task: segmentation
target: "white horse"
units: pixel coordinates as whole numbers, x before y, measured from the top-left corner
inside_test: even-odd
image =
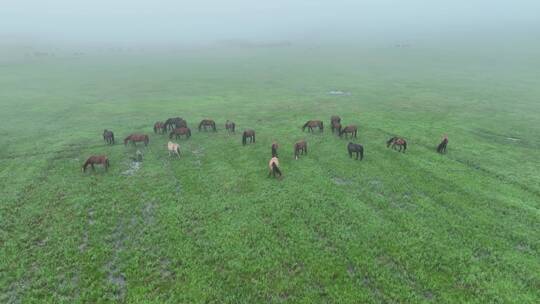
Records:
[[[169,156],[174,155],[180,157],[180,145],[170,141],[169,140],[168,145]]]

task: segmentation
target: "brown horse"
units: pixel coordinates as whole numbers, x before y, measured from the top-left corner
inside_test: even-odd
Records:
[[[103,133],[103,137],[104,141],[108,144],[114,144],[115,142],[114,138],[114,134],[113,132],[106,129],[105,129]]]
[[[403,138],[395,136],[396,137],[393,137],[387,141],[387,148],[391,146],[394,150],[397,150],[396,146],[399,146],[399,152],[401,152],[405,153],[405,152],[407,148],[407,142]]]
[[[131,134],[124,139],[124,143],[126,146],[128,142],[130,142],[136,145],[136,142],[144,142],[145,146],[147,146],[149,142],[149,139],[148,135],[142,134]]]
[[[277,150],[279,147],[279,145],[274,141],[271,146],[272,157],[277,157],[278,155]]]
[[[331,124],[332,133],[336,132],[337,131],[338,135],[341,131],[342,125],[337,121],[333,121]]]
[[[207,129],[205,128],[210,127],[214,132],[218,131],[216,129],[216,125],[214,121],[210,119],[203,119],[200,123],[198,127],[198,129],[200,132],[202,127],[204,127],[205,132]]]
[[[235,133],[235,123],[231,121],[227,120],[225,124],[225,126],[226,130],[230,133]]]
[[[344,133],[347,139],[348,138],[348,134],[351,133],[351,137],[357,138],[357,126],[353,125],[349,125],[339,131],[339,135],[341,138]]]
[[[165,124],[162,122],[159,121],[155,123],[153,129],[154,129],[154,133],[158,133],[162,134],[166,132]]]
[[[187,122],[183,119],[180,117],[173,117],[175,118],[170,118],[165,121],[164,125],[165,131],[174,129],[175,128],[187,127]]]
[[[313,132],[313,128],[314,128],[318,127],[320,132],[323,132],[323,122],[319,120],[309,120],[303,125],[302,130],[305,131],[306,126],[308,129],[308,133],[309,131]]]
[[[341,118],[339,116],[335,115],[334,115],[332,116],[331,117],[331,123],[336,122],[340,123],[341,122]]]
[[[94,155],[89,157],[83,165],[82,167],[82,171],[85,172],[87,167],[90,165],[91,166],[93,171],[95,171],[95,169],[94,165],[97,164],[103,165],[104,166],[106,172],[110,165],[107,156],[103,155]]]
[[[304,152],[307,156],[307,143],[305,140],[301,140],[301,141],[296,142],[294,146],[294,152],[296,161],[301,153],[303,156]]]
[[[187,140],[190,136],[191,138],[191,131],[190,129],[185,127],[180,127],[182,128],[177,128],[171,131],[168,138],[172,139],[174,135],[176,139],[180,138],[180,136],[184,135],[186,138]]]
[[[448,142],[448,136],[446,135],[444,135],[442,140],[440,144],[439,144],[437,148],[437,152],[443,154],[441,153],[446,153],[446,150]]]
[[[251,143],[255,143],[255,131],[251,129],[250,129],[243,131],[242,142],[244,146],[245,144],[246,146],[247,142],[248,137]]]

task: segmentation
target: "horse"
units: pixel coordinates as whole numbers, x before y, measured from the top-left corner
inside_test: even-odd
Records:
[[[341,122],[341,118],[339,116],[335,115],[331,116],[331,123],[338,122],[336,123],[340,123]]]
[[[308,132],[311,131],[313,132],[313,128],[318,127],[320,132],[323,132],[323,122],[319,120],[309,120],[303,125],[302,129],[304,132],[306,127],[308,128]]]
[[[115,142],[114,138],[114,134],[113,132],[106,129],[105,129],[103,133],[103,137],[104,141],[108,144],[114,144]]]
[[[136,142],[144,142],[145,146],[147,146],[149,142],[149,139],[148,135],[144,134],[131,134],[124,139],[124,143],[126,146],[128,142],[132,142],[135,146],[136,144]]]
[[[172,130],[169,135],[169,139],[172,139],[174,135],[176,138],[177,139],[181,137],[179,136],[185,135],[187,140],[190,136],[191,138],[191,131],[189,128],[185,127],[180,127],[182,128],[176,128]]]
[[[202,127],[204,127],[205,132],[207,127],[211,127],[214,132],[216,132],[216,125],[214,121],[210,119],[203,119],[200,123],[198,127],[198,129],[200,132]]]
[[[440,144],[439,144],[437,148],[437,152],[443,154],[441,153],[446,153],[446,150],[448,142],[448,136],[446,135],[444,135],[442,140]]]
[[[95,169],[94,165],[97,164],[102,164],[105,169],[105,171],[107,171],[110,164],[108,159],[107,156],[103,155],[94,155],[89,157],[83,165],[82,168],[82,172],[85,172],[89,164],[91,166],[93,171],[95,171]]]
[[[296,161],[301,153],[303,156],[304,152],[307,156],[307,142],[304,140],[303,140],[296,142],[294,145],[294,152]]]
[[[183,119],[180,117],[173,117],[175,118],[170,118],[165,121],[164,126],[165,130],[171,130],[175,128],[187,127],[187,122]]]
[[[225,126],[226,130],[230,133],[235,133],[235,123],[231,121],[227,120],[225,124]]]
[[[349,125],[339,131],[339,135],[341,138],[344,133],[347,139],[348,137],[348,133],[351,133],[351,137],[357,138],[357,126],[353,125]]]
[[[277,157],[272,157],[270,161],[269,162],[269,172],[268,176],[269,178],[271,176],[276,177],[276,173],[279,174],[280,179],[282,176],[282,174],[279,168],[279,161]]]
[[[396,137],[393,137],[387,141],[387,148],[391,146],[395,151],[397,149],[396,146],[399,146],[399,152],[401,152],[405,153],[405,152],[407,148],[407,143],[403,138],[395,136]]]
[[[168,145],[169,156],[173,155],[177,155],[175,156],[180,157],[180,145],[176,143],[170,142],[169,140]]]
[[[350,141],[347,147],[350,158],[352,158],[353,151],[355,154],[356,152],[356,160],[358,160],[360,155],[360,160],[364,159],[363,158],[364,149],[362,145],[358,144],[355,144],[351,142]]]
[[[332,133],[336,132],[336,130],[338,134],[341,132],[342,126],[339,121],[333,121],[331,124]]]
[[[242,141],[243,145],[246,145],[247,141],[248,137],[249,138],[251,143],[255,143],[255,131],[250,129],[244,131],[242,137]]]
[[[159,121],[155,123],[153,129],[154,129],[154,133],[158,133],[162,134],[165,133],[166,129],[164,123]]]

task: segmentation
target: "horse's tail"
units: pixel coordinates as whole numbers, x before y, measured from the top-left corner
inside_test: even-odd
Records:
[[[404,153],[407,148],[407,143],[404,139],[403,143],[403,147],[404,147],[403,151]]]
[[[253,133],[252,138],[252,142],[255,143],[255,133]]]
[[[212,122],[212,125],[213,131],[216,131],[216,126],[215,122]]]
[[[107,158],[105,161],[105,168],[107,171],[108,167],[110,167],[109,159]]]
[[[387,141],[387,147],[390,147],[391,143],[392,144],[396,137],[393,137]]]
[[[191,136],[191,130],[189,129],[188,128],[187,133],[189,136],[190,138]]]
[[[176,150],[179,156],[181,154],[180,147],[181,146],[177,146],[176,149]]]
[[[324,127],[322,120],[320,123],[320,130],[323,131]]]
[[[359,152],[360,156],[360,160],[362,160],[363,159],[364,149],[365,148],[361,147]]]
[[[232,126],[232,131],[234,134],[235,130],[235,124],[233,121]]]
[[[243,134],[242,141],[243,145],[247,144],[246,143],[246,139],[247,137],[245,131]]]
[[[145,140],[144,138],[145,144],[146,145],[148,145],[149,141],[149,136],[147,135],[145,135]]]
[[[111,132],[111,137],[113,145],[115,142],[114,135],[115,134]]]

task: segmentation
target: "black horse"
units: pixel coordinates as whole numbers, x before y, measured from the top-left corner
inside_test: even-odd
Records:
[[[106,129],[105,129],[103,133],[103,137],[105,142],[108,144],[114,144],[115,142],[114,138],[114,134],[113,132]]]
[[[243,145],[245,145],[247,144],[247,140],[249,137],[250,142],[255,143],[255,131],[250,129],[243,131],[242,141]]]
[[[182,128],[182,127],[186,128],[187,126],[187,122],[183,119],[180,117],[173,117],[175,118],[170,118],[165,121],[164,126],[165,130],[171,130],[177,128]]]
[[[356,153],[356,160],[358,160],[360,155],[360,160],[364,159],[363,158],[364,149],[362,145],[358,144],[355,144],[351,142],[350,141],[347,147],[348,151],[348,152],[351,158],[353,153]]]

